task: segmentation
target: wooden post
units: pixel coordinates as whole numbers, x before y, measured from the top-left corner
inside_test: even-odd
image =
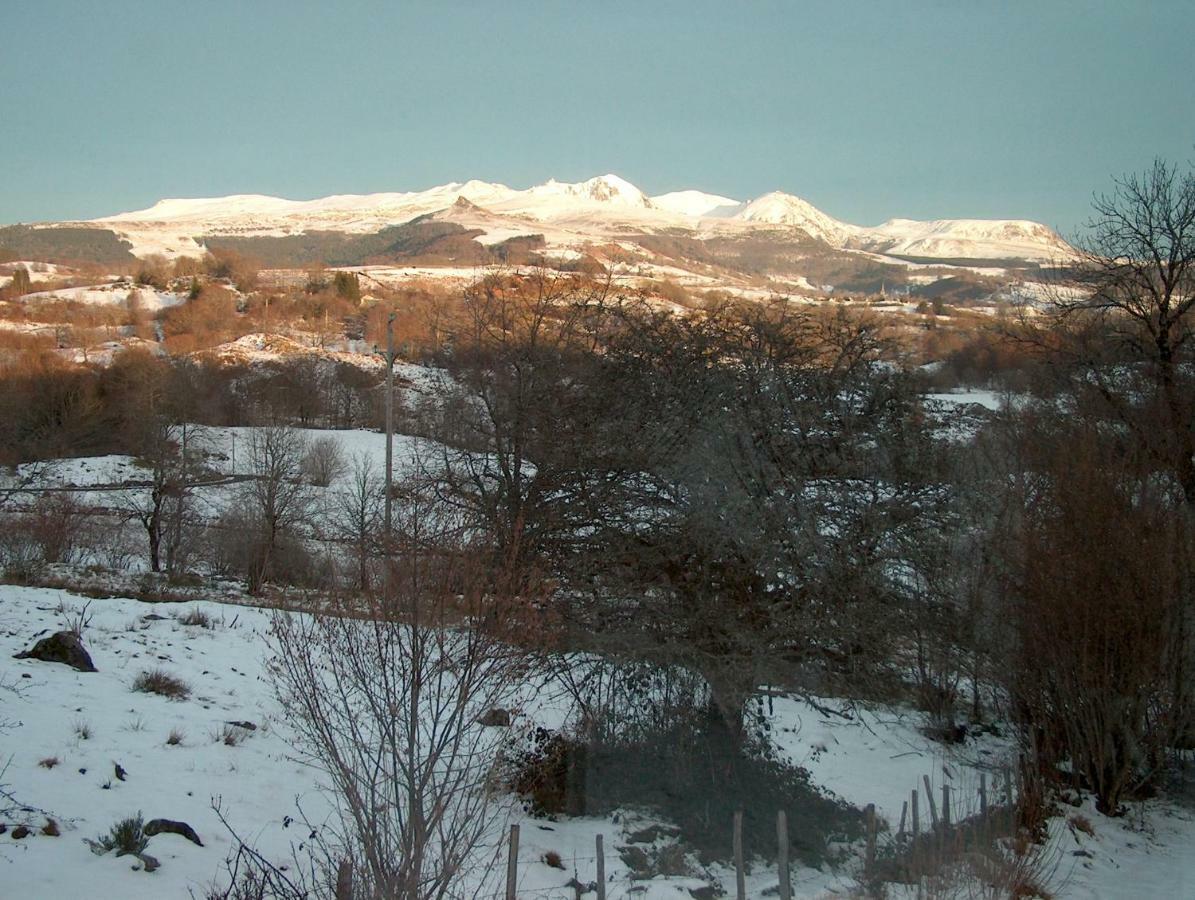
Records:
[[[865,818],[867,833],[865,872],[870,873],[874,868],[876,848],[876,832],[877,828],[876,813],[876,809],[874,804],[868,804],[865,809]]]
[[[1004,793],[1007,812],[1008,827],[1011,832],[1015,827],[1016,821],[1016,813],[1014,804],[1011,769],[1005,766],[1004,773],[1005,777],[1004,782]]]
[[[517,863],[520,825],[516,824],[510,825],[509,851],[507,869],[506,889],[505,896],[506,900],[516,900],[517,878]]]
[[[986,822],[988,808],[987,797],[987,782],[986,773],[980,773],[980,781],[979,790],[981,817]]]
[[[792,896],[788,857],[789,843],[786,811],[780,810],[777,815],[778,859],[779,881],[779,894],[780,900],[791,900]]]
[[[900,823],[897,834],[897,838],[899,839],[904,835],[908,809],[908,801],[904,801],[902,805],[902,809]]]
[[[742,811],[735,811],[733,825],[733,852],[736,871],[736,892],[737,900],[746,900],[744,863],[743,858],[742,833],[742,821],[743,815]]]
[[[597,888],[597,900],[606,900],[606,884],[604,854],[604,838],[602,834],[597,834],[596,839]]]
[[[933,795],[932,787],[928,775],[924,775],[923,779],[926,790],[927,802],[931,819],[931,827],[936,830],[938,826],[938,815]]]
[[[351,861],[348,858],[341,860],[338,867],[335,894],[336,900],[353,900],[353,870]]]
[[[919,809],[918,792],[913,789],[911,797],[912,825],[912,832],[914,840],[918,839],[920,832],[920,824]]]

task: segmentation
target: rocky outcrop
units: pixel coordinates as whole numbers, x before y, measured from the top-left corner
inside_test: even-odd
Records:
[[[16,659],[31,659],[68,665],[81,672],[96,672],[97,670],[79,635],[72,631],[61,631],[36,642],[30,650],[15,654]]]

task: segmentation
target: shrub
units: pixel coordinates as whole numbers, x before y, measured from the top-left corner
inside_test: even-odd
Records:
[[[182,744],[185,738],[185,734],[181,729],[173,728],[170,732],[166,741],[167,745],[172,746],[178,746]]]
[[[190,687],[182,680],[160,669],[142,671],[135,679],[132,687],[133,691],[157,694],[171,699],[180,700],[186,699],[190,694]]]
[[[48,770],[52,769],[61,763],[57,756],[52,756],[41,759],[38,764],[39,766]]]
[[[117,850],[118,855],[131,854],[140,854],[146,849],[149,837],[144,834],[142,813],[138,812],[136,816],[123,819],[112,826],[107,834],[98,836],[96,843],[105,851]]]
[[[528,799],[536,814],[602,815],[624,806],[649,807],[676,824],[704,862],[727,858],[731,849],[727,834],[735,810],[744,811],[744,843],[760,849],[775,847],[775,813],[784,808],[790,821],[791,854],[813,867],[830,859],[830,842],[854,839],[862,833],[861,812],[822,794],[810,782],[806,770],[787,766],[772,758],[761,741],[738,747],[718,726],[697,722],[644,731],[629,740],[581,740],[539,729],[531,748],[514,761],[513,788]]]
[[[222,743],[226,746],[233,747],[237,746],[243,742],[248,735],[247,730],[231,724],[225,724],[213,733],[213,740],[217,743]]]
[[[308,446],[302,460],[301,469],[304,476],[311,484],[322,487],[326,487],[339,477],[346,467],[340,443],[336,438],[329,436],[322,436],[313,440]]]
[[[73,728],[77,737],[82,740],[87,740],[91,738],[93,733],[90,725],[87,721],[79,719],[75,721]]]
[[[178,616],[179,623],[185,626],[194,626],[206,629],[212,629],[215,623],[212,617],[207,613],[199,608],[195,607]]]

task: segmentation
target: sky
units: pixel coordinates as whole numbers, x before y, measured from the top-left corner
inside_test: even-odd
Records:
[[[416,190],[473,177],[523,188],[554,178],[571,182],[612,171],[652,194],[690,187],[745,200],[776,189],[795,193],[842,220],[869,225],[891,218],[1028,218],[1074,235],[1088,215],[1092,195],[1159,156],[1185,166],[1195,157],[1195,80],[1189,67],[1195,22],[1190,0],[1100,2],[940,0],[805,2],[662,0],[368,2],[108,0],[0,0],[0,129],[0,223],[90,218],[149,206],[160,198],[255,193],[306,199],[334,194]]]

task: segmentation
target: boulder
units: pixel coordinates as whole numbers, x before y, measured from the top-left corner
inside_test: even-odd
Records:
[[[78,634],[72,631],[60,631],[52,635],[37,641],[31,649],[14,655],[16,659],[32,658],[42,661],[66,664],[81,672],[93,672],[97,671]]]
[[[511,716],[509,711],[501,708],[491,708],[481,716],[477,720],[479,724],[486,726],[509,727],[511,723]]]
[[[173,833],[181,836],[201,847],[204,846],[198,835],[190,825],[181,821],[158,818],[150,821],[143,826],[143,833],[147,836],[152,836],[162,833]]]

